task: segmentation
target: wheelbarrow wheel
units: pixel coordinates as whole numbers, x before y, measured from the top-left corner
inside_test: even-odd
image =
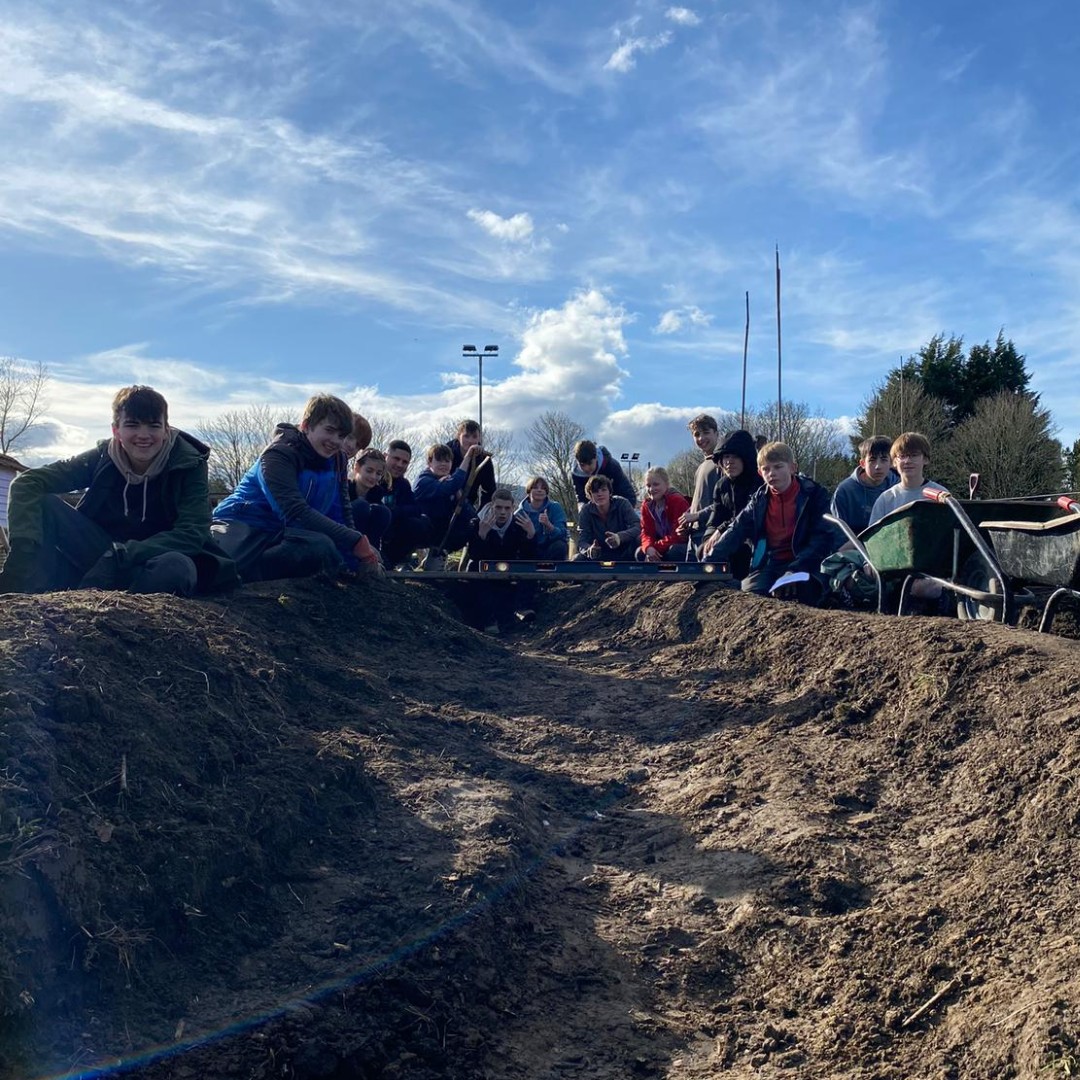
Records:
[[[977,553],[973,553],[965,562],[960,572],[960,584],[972,589],[997,594],[1001,591],[1000,581],[991,573],[984,560]],[[966,621],[996,621],[1000,619],[1000,606],[985,602],[956,593],[957,618]]]

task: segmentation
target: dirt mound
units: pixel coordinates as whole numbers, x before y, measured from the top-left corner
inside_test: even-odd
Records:
[[[1077,971],[1080,920],[1074,892],[1080,716],[1076,643],[988,625],[820,613],[690,584],[552,588],[529,634],[495,641],[466,628],[430,586],[385,582],[372,586],[264,585],[219,604],[82,593],[4,600],[0,618],[0,1078],[119,1066],[135,1077],[437,1078],[798,1076],[891,1078],[1073,1075],[1080,1067]]]

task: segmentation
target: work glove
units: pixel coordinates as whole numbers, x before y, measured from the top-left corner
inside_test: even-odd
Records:
[[[41,553],[41,546],[33,541],[17,541],[13,542],[0,575],[0,594],[21,593],[36,593],[45,591],[46,582],[40,565]]]
[[[83,589],[119,590],[126,589],[130,584],[135,570],[128,562],[126,547],[120,543],[113,543],[108,551],[104,553],[79,582],[78,588]]]
[[[359,573],[381,575],[384,571],[380,555],[371,545],[367,537],[361,536],[352,549],[352,553],[359,562]]]

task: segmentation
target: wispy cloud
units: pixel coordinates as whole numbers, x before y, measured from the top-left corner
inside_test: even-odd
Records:
[[[655,52],[670,44],[673,39],[671,33],[666,31],[659,34],[647,37],[633,37],[623,40],[611,54],[604,65],[604,69],[624,74],[630,71],[636,66],[638,54],[647,54]]]
[[[687,26],[696,26],[700,24],[701,20],[700,16],[691,9],[679,6],[672,6],[667,9],[665,13],[666,18],[680,25]]]
[[[694,305],[689,305],[681,308],[670,309],[662,313],[661,317],[654,328],[655,333],[664,335],[677,333],[687,326],[704,327],[709,325],[713,317]]]
[[[469,209],[467,217],[477,224],[492,237],[503,241],[520,243],[528,240],[532,237],[534,228],[532,217],[528,213],[520,212],[508,218],[504,218],[489,210]]]
[[[710,81],[712,100],[701,105],[691,121],[712,144],[714,156],[726,163],[737,162],[761,175],[795,170],[802,184],[836,192],[855,200],[882,203],[902,196],[914,202],[927,201],[934,170],[920,147],[895,144],[879,150],[877,122],[889,89],[889,56],[871,10],[853,9],[834,19],[798,27],[798,45],[788,41],[776,26],[765,25],[764,55],[750,59],[711,58],[698,72],[699,79]]]

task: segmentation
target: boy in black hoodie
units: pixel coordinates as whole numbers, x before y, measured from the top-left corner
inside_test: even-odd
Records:
[[[715,486],[711,513],[706,524],[704,540],[699,549],[699,559],[707,562],[720,538],[734,519],[745,507],[753,494],[762,484],[757,468],[755,440],[751,434],[743,429],[728,434],[712,456],[721,469],[721,477]],[[741,580],[749,572],[751,549],[749,545],[744,545],[729,558],[733,575]]]

